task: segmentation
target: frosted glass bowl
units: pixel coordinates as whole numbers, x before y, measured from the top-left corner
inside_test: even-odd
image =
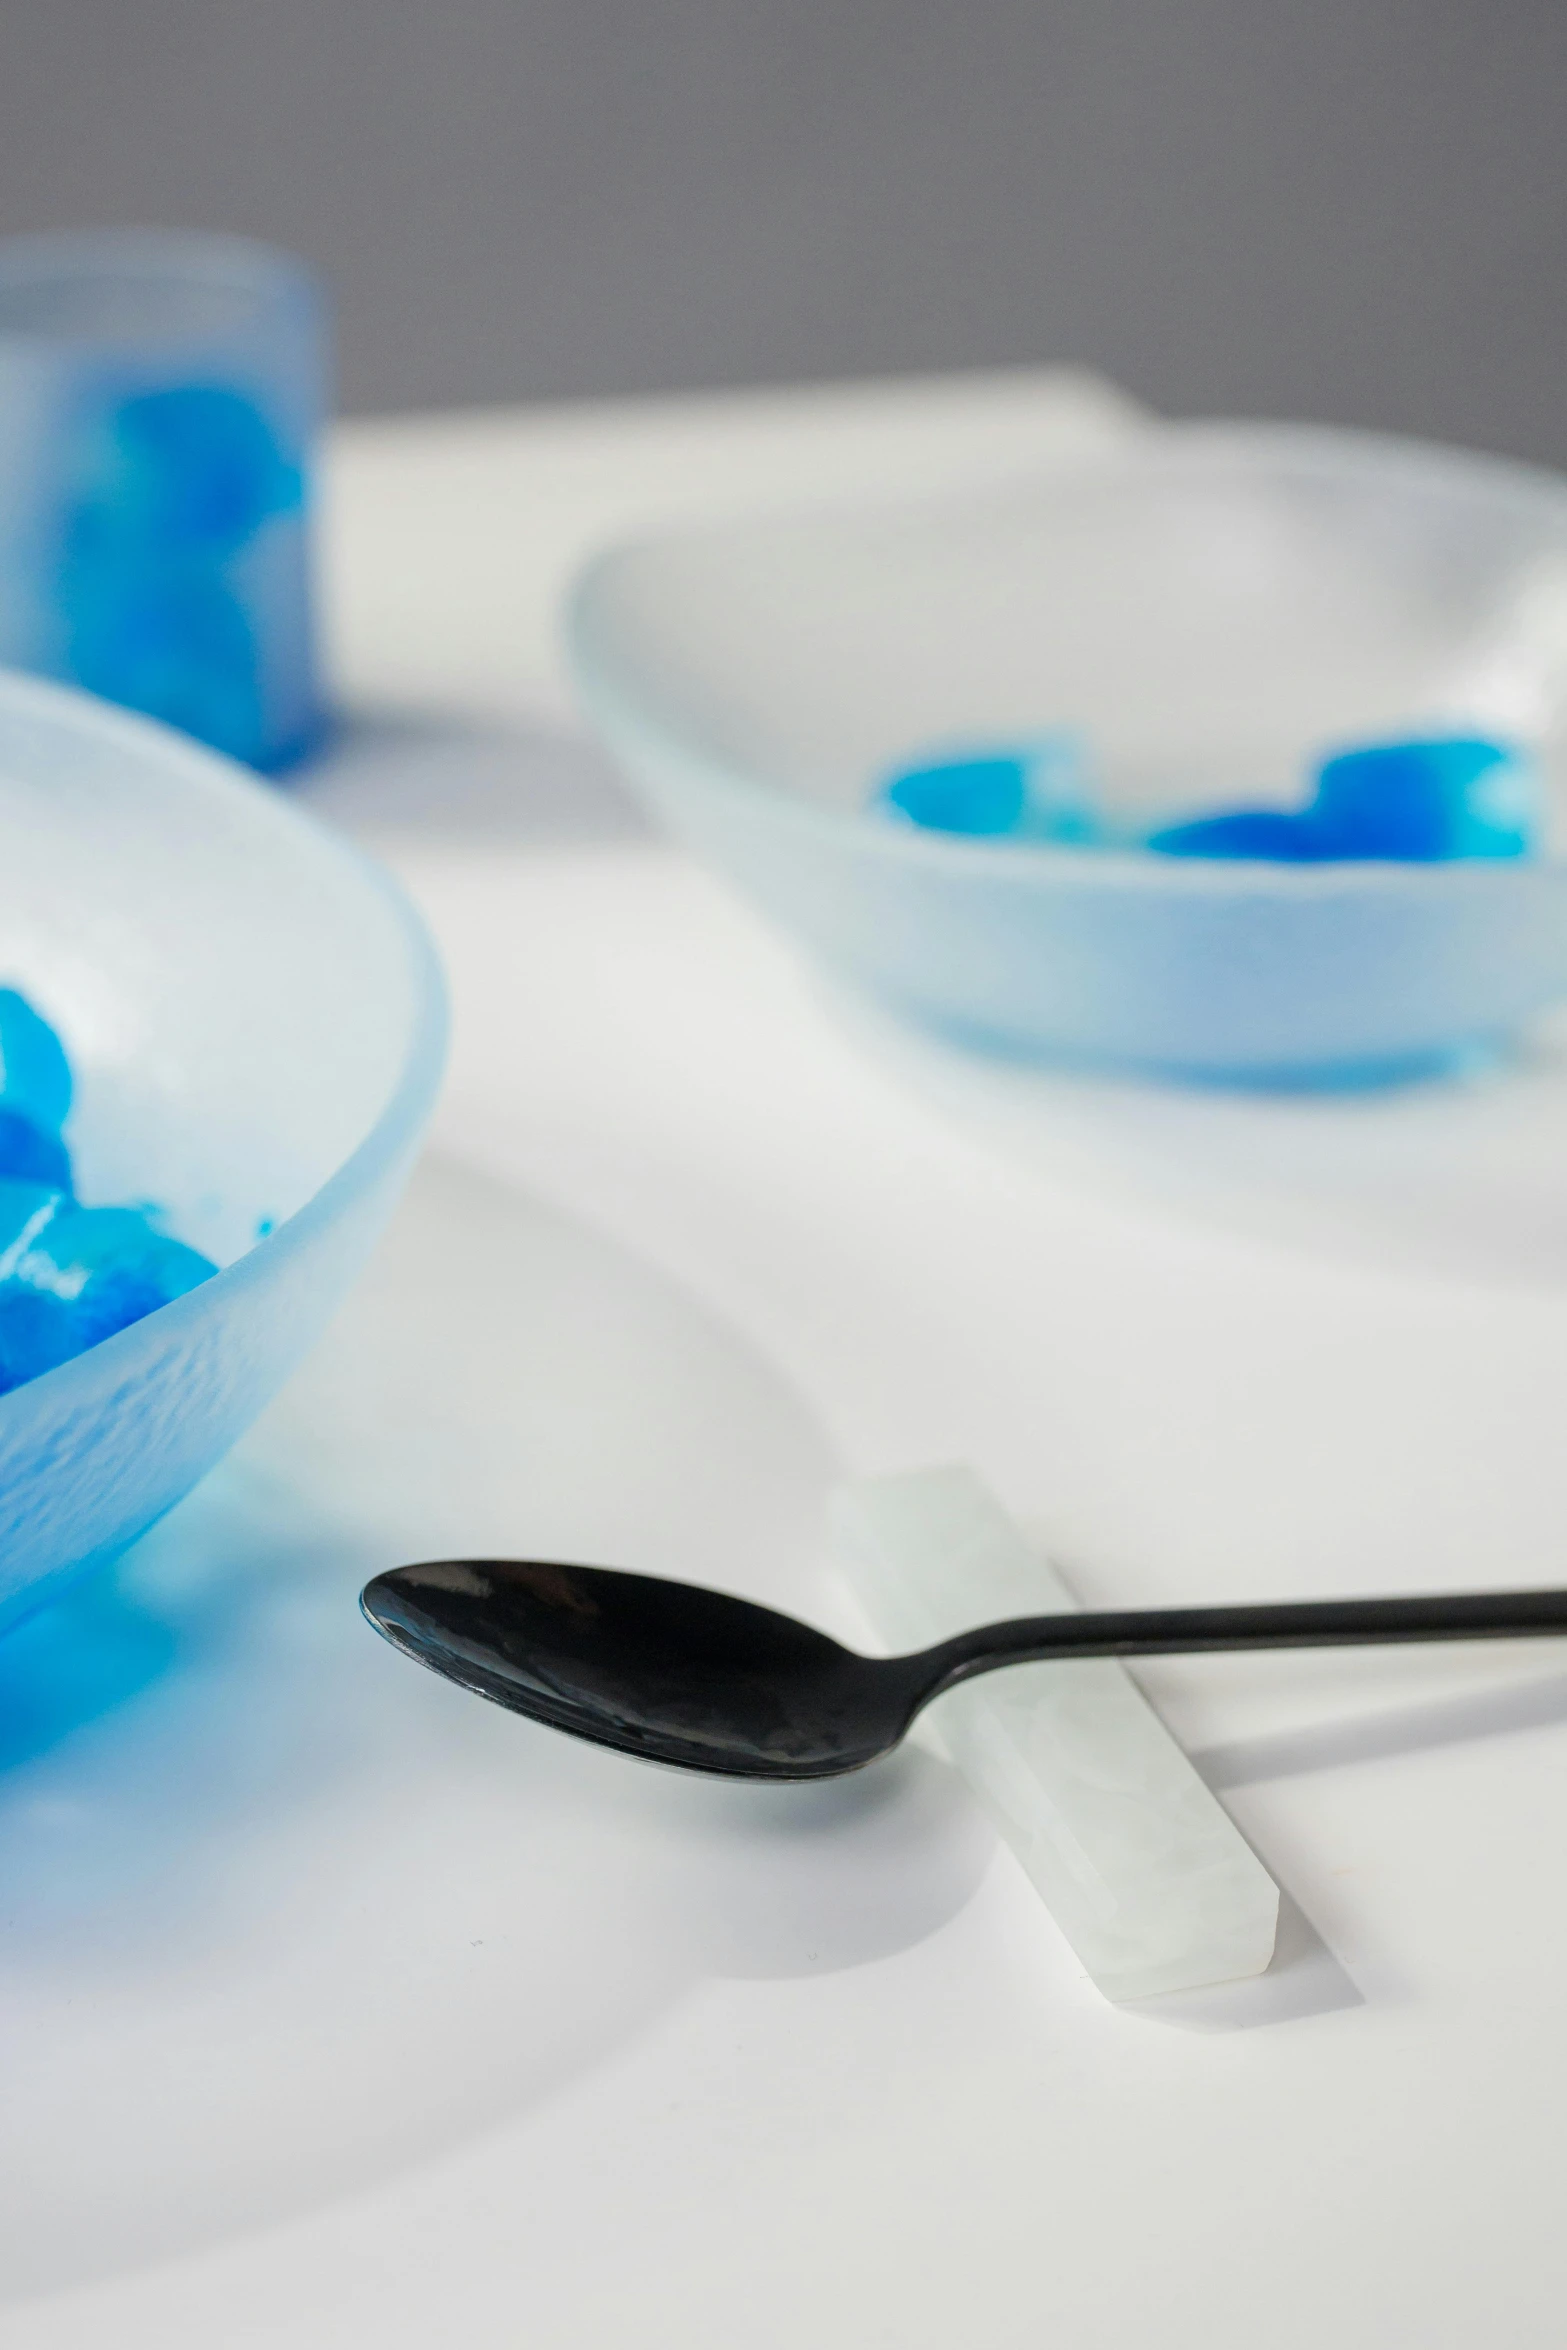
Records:
[[[1058,475],[941,503],[750,522],[623,546],[594,561],[578,583],[568,616],[568,650],[584,707],[656,812],[843,978],[967,1041],[1099,1065],[1242,1082],[1349,1083],[1423,1070],[1493,1042],[1567,990],[1567,871],[1559,852],[1567,666],[1567,484],[1497,461],[1326,431],[1197,425],[1139,431],[1120,452]],[[1288,805],[1305,797],[1307,764],[1326,748],[1424,729],[1503,731],[1535,746],[1552,796],[1551,853],[1533,864],[1270,866],[995,843],[918,832],[865,815],[862,802],[879,772],[942,741],[1029,736],[1058,725],[1081,732],[1110,809],[1153,819],[1229,803]]]
[[[192,1487],[246,1428],[311,1341],[364,1258],[400,1188],[438,1084],[444,1049],[444,999],[435,957],[410,907],[374,868],[227,762],[163,728],[54,686],[0,672],[0,983],[19,986],[62,1033],[78,1082],[68,1133],[84,1200],[156,1202],[178,1235],[218,1261],[217,1276],[90,1351],[0,1398],[0,1631],[55,1594],[69,1577],[115,1555]]]

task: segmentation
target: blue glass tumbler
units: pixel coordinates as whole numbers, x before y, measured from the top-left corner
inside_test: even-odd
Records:
[[[311,465],[327,397],[328,335],[325,302],[311,273],[290,257],[240,239],[124,230],[0,240],[0,662],[51,676],[160,719],[263,771],[277,771],[307,751],[322,729],[322,707],[311,581]]]

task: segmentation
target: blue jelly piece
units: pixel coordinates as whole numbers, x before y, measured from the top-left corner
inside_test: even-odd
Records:
[[[39,1377],[83,1350],[72,1338],[67,1317],[54,1301],[17,1283],[0,1283],[0,1395]]]
[[[41,1128],[28,1117],[0,1101],[0,1180],[34,1183],[68,1195],[73,1188],[70,1155],[58,1133]]]
[[[140,394],[121,403],[110,422],[110,457],[100,491],[102,516],[118,529],[168,549],[181,546],[226,553],[245,543],[269,516],[301,503],[300,470],[286,462],[268,420],[250,399],[226,385],[187,385]]]
[[[1532,853],[1541,823],[1541,795],[1534,769],[1508,746],[1481,738],[1454,737],[1404,741],[1356,748],[1331,757],[1319,767],[1309,821],[1325,842],[1324,854],[1339,858],[1432,862],[1466,858],[1519,858]]]
[[[973,838],[1015,837],[1073,845],[1095,838],[1096,822],[1083,789],[1080,756],[1074,739],[1062,735],[1020,745],[989,747],[953,754],[894,772],[873,796],[872,805],[882,813],[926,829]]]
[[[65,1121],[72,1100],[72,1079],[66,1055],[55,1032],[16,989],[0,988],[0,1104],[24,1116],[42,1130],[57,1132]]]
[[[74,1347],[60,1353],[59,1316],[54,1304],[11,1278],[12,1271],[65,1203],[61,1194],[41,1185],[0,1179],[0,1393],[7,1392],[65,1359]]]
[[[974,837],[1002,836],[1019,828],[1026,802],[1026,768],[1017,757],[993,757],[942,763],[903,772],[885,786],[881,798],[887,809],[924,828]]]
[[[1156,853],[1178,857],[1267,861],[1283,863],[1316,863],[1331,854],[1306,814],[1264,809],[1231,811],[1167,826],[1147,836],[1144,845]]]
[[[57,588],[69,675],[93,692],[162,720],[254,765],[265,756],[269,735],[261,666],[252,620],[230,574],[242,551],[271,518],[298,508],[304,495],[300,468],[286,457],[268,420],[252,401],[228,386],[194,384],[138,394],[123,401],[102,421],[83,460],[81,484],[64,514]]]
[[[217,1270],[205,1256],[156,1231],[140,1211],[128,1208],[84,1208],[45,1193],[0,1256],[0,1390],[8,1389],[59,1365],[195,1287]],[[0,1185],[0,1231],[22,1206],[26,1185]]]
[[[217,1268],[199,1252],[157,1231],[140,1210],[127,1207],[87,1208],[62,1200],[44,1229],[28,1243],[10,1276],[70,1305],[80,1327],[92,1330],[91,1344],[193,1288],[213,1274]]]
[[[85,564],[73,550],[62,575],[71,673],[76,681],[95,693],[176,727],[238,759],[254,764],[264,751],[266,721],[255,635],[244,607],[216,566],[153,564],[115,558]]]
[[[65,1195],[50,1186],[12,1179],[0,1179],[0,1284],[8,1278],[21,1243],[51,1217],[66,1201]]]

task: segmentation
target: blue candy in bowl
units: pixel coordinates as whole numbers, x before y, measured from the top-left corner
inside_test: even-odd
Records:
[[[436,1091],[444,1052],[444,997],[434,955],[411,909],[378,870],[231,765],[164,728],[55,687],[0,672],[0,1106],[19,1130],[62,1133],[69,1169],[0,1170],[0,1226],[13,1226],[45,1270],[29,1299],[4,1281],[0,1354],[15,1350],[21,1383],[0,1394],[0,1631],[54,1595],[74,1575],[117,1554],[215,1465],[281,1384],[358,1270],[401,1188]],[[59,1360],[58,1306],[70,1300],[73,1348],[101,1327],[110,1334]],[[50,1051],[48,1029],[62,1038],[69,1061]]]
[[[1494,1044],[1567,991],[1567,867],[1559,846],[1567,699],[1567,484],[1503,462],[1330,431],[1195,425],[1130,433],[1122,451],[1011,487],[898,508],[771,518],[664,536],[602,555],[579,580],[567,626],[574,675],[587,712],[655,811],[840,977],[903,1012],[977,1046],[1129,1071],[1244,1083],[1343,1084],[1438,1069]],[[1078,746],[1082,800],[979,765],[1006,744]],[[965,745],[967,819],[940,831],[946,780],[920,748]],[[1539,816],[1506,796],[1521,777],[1538,796]],[[1308,835],[1299,815],[1314,773],[1320,790]],[[917,778],[889,809],[887,778]]]

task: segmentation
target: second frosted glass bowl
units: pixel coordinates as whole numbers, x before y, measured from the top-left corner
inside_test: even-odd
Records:
[[[0,672],[0,983],[18,985],[60,1029],[78,1077],[68,1130],[81,1196],[90,1203],[148,1199],[223,1269],[199,1288],[0,1400],[0,1631],[55,1593],[70,1576],[114,1555],[178,1499],[223,1455],[280,1385],[357,1271],[398,1192],[434,1098],[444,1054],[444,997],[434,955],[415,917],[389,880],[237,769],[166,730],[55,687]]]
[[[579,582],[567,626],[574,675],[589,714],[659,815],[842,976],[897,1008],[980,1045],[1126,1069],[1256,1083],[1348,1084],[1425,1069],[1503,1037],[1567,990],[1567,870],[1556,849],[1532,864],[1273,866],[984,843],[880,823],[862,810],[876,775],[934,742],[1079,730],[1115,807],[1149,816],[1302,797],[1308,760],[1328,747],[1431,727],[1508,731],[1532,743],[1559,808],[1567,689],[1567,485],[1493,460],[1322,431],[1215,426],[1149,430],[1090,467],[959,501],[732,525],[611,550]]]

